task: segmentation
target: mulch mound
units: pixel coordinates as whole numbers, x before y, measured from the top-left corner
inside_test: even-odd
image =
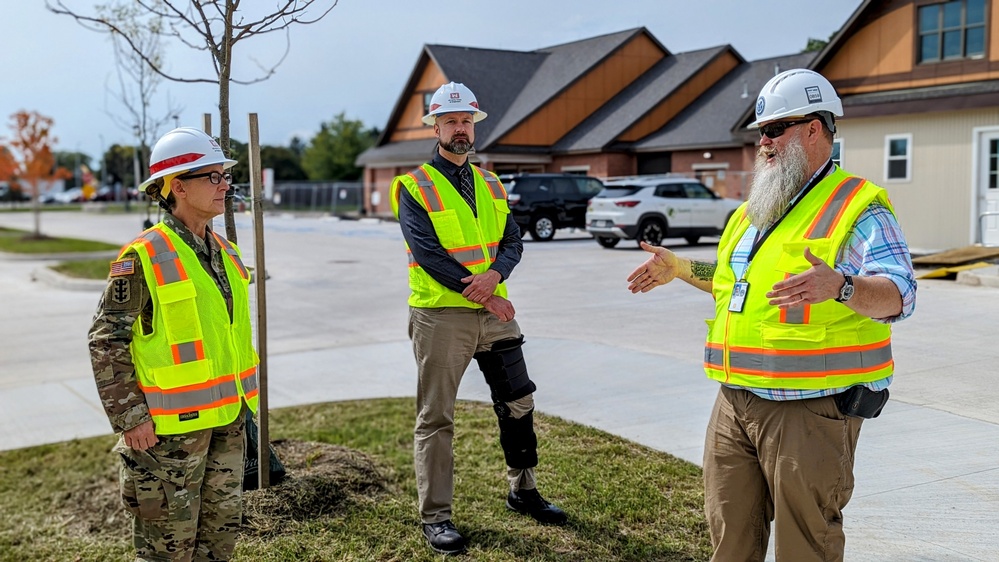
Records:
[[[290,522],[300,522],[339,513],[351,505],[372,501],[390,489],[390,482],[370,457],[358,451],[330,444],[292,440],[276,440],[271,444],[287,471],[283,482],[266,489],[245,492],[243,496],[244,533],[261,536],[278,532]],[[131,519],[121,505],[117,466],[111,466],[102,474],[59,498],[58,519],[70,534],[81,536],[100,536],[129,537],[131,530]]]

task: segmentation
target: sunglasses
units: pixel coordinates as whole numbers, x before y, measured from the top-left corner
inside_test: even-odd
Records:
[[[808,123],[815,118],[807,118],[805,119],[773,122],[763,126],[759,127],[759,131],[761,138],[765,136],[771,139],[775,139],[780,137],[791,127],[801,124]]]
[[[178,179],[184,180],[193,179],[204,177],[208,177],[211,184],[219,185],[223,179],[228,184],[232,184],[233,178],[232,173],[220,173],[215,171],[204,173],[178,176]]]

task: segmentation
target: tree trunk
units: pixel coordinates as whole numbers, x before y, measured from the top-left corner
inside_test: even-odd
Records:
[[[37,238],[41,238],[40,223],[40,214],[41,210],[40,203],[40,187],[38,181],[37,180],[29,182],[32,188],[32,205],[34,224],[34,236]]]
[[[233,31],[232,26],[233,4],[230,0],[226,3],[227,13],[222,48],[222,60],[219,60],[219,88],[220,144],[227,158],[230,154],[230,127],[229,104],[229,92],[232,58],[232,39]],[[225,204],[224,219],[227,239],[233,244],[237,244],[237,236],[234,222],[233,203],[233,192],[231,187],[225,198]]]

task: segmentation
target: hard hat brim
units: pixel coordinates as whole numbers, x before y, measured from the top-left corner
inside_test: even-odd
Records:
[[[448,111],[433,113],[429,113],[422,118],[422,122],[426,125],[430,126],[434,125],[438,116],[448,113],[473,113],[473,123],[478,123],[487,117],[487,113],[470,107],[466,109],[453,109]]]

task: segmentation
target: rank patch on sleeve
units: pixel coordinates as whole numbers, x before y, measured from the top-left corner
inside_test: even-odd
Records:
[[[123,276],[133,274],[135,270],[134,265],[134,258],[127,258],[111,262],[110,277]]]

